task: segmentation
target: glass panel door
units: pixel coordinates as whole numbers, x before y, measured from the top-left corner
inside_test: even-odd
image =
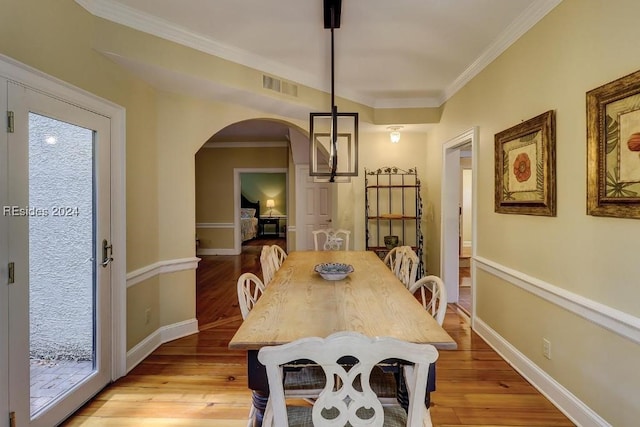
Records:
[[[110,342],[110,267],[109,263],[110,217],[110,161],[110,128],[109,119],[17,84],[8,83],[9,108],[14,112],[15,128],[8,141],[9,259],[15,263],[15,282],[9,289],[9,407],[15,412],[17,426],[55,426],[107,384],[111,377]],[[103,267],[103,245],[107,259]]]

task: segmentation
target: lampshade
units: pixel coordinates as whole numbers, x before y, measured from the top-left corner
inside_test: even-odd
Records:
[[[401,126],[391,126],[387,128],[391,131],[390,134],[390,139],[391,143],[396,143],[400,142],[401,134],[399,130],[403,127]]]
[[[266,207],[269,208],[274,208],[275,204],[274,200],[273,199],[270,199],[266,200]]]

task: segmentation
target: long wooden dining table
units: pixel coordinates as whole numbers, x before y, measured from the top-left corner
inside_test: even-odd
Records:
[[[456,349],[456,342],[435,320],[375,253],[370,251],[295,251],[290,253],[230,342],[228,348],[247,350],[249,388],[253,390],[253,404],[256,409],[254,426],[260,426],[268,398],[269,390],[265,368],[257,361],[257,352],[264,346],[284,344],[305,337],[326,337],[337,331],[355,331],[371,337],[390,337],[416,343],[429,343],[440,349]],[[355,270],[342,280],[330,281],[324,279],[313,269],[317,264],[336,262],[351,264]]]

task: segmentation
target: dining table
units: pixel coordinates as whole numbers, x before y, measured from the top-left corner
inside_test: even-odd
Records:
[[[269,390],[265,367],[257,359],[258,351],[263,347],[283,344],[307,337],[326,337],[338,331],[353,331],[372,337],[390,337],[415,343],[431,344],[440,350],[456,349],[456,342],[435,320],[377,255],[371,251],[292,251],[277,271],[260,298],[229,343],[230,349],[247,351],[248,385],[252,391],[254,411],[254,426],[260,426],[269,395]],[[314,267],[324,263],[344,263],[352,266],[354,270],[341,280],[324,280]]]

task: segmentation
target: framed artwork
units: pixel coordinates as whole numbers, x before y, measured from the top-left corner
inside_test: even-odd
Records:
[[[587,213],[591,215],[627,218],[640,218],[640,71],[639,71],[587,92],[587,141],[588,145],[587,174]]]
[[[555,142],[555,112],[551,110],[503,131],[495,135],[495,212],[504,213],[549,216],[556,216]]]

